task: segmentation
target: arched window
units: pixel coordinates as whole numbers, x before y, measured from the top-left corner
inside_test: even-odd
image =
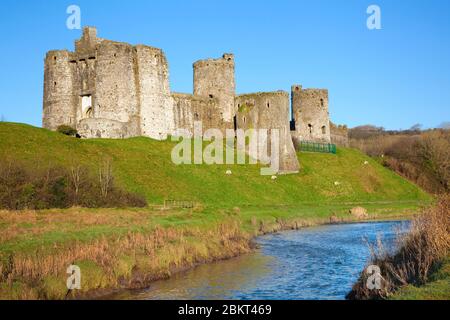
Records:
[[[313,128],[312,124],[308,124],[308,126],[310,134],[312,134],[312,128]]]
[[[92,103],[92,96],[90,95],[84,95],[86,96],[82,96],[81,100],[82,106],[81,105],[82,116],[86,118],[90,118],[93,116]]]
[[[326,134],[326,126],[322,126],[322,134]]]
[[[86,112],[86,118],[92,118],[93,116],[93,111],[92,107],[89,107]]]
[[[325,107],[324,106],[324,99],[320,99],[321,108]]]

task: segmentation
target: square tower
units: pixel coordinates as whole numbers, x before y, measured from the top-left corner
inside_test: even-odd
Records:
[[[330,143],[331,139],[330,134],[330,126],[328,102],[328,89],[302,89],[302,85],[295,85],[291,87],[292,110],[292,114],[295,125],[295,130],[293,134],[294,139],[301,141],[306,141]]]
[[[235,92],[235,71],[234,54],[224,54],[220,59],[213,59],[201,60],[194,63],[194,95],[212,98],[217,98],[221,116],[221,117],[224,122],[231,123],[236,112],[234,104]]]

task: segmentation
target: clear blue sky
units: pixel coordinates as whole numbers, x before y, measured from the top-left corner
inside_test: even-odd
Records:
[[[226,51],[236,54],[237,93],[260,91],[287,90],[295,83],[308,87],[329,88],[331,117],[333,121],[353,126],[370,123],[392,129],[406,129],[419,122],[426,127],[434,127],[445,121],[450,121],[450,1],[446,0],[385,0],[308,0],[254,1],[246,0],[197,1],[191,0],[168,1],[142,0],[115,1],[1,0],[0,25],[1,48],[0,52],[1,88],[0,114],[10,121],[41,125],[43,78],[43,61],[46,51],[53,49],[73,49],[73,41],[80,36],[80,31],[66,29],[66,8],[73,3],[81,7],[83,25],[97,26],[100,37],[137,44],[141,43],[163,48],[169,61],[172,91],[192,92],[192,63],[199,59],[219,56]],[[366,27],[366,9],[371,4],[380,5],[382,14],[382,30],[369,31]]]

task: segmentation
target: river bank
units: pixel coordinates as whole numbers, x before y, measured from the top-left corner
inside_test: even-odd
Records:
[[[389,298],[392,300],[450,300],[450,255],[445,260],[441,262],[435,271],[430,276],[429,282],[422,286],[408,285],[402,288],[391,297]]]
[[[278,300],[343,300],[370,256],[367,243],[376,243],[377,237],[381,237],[395,249],[395,240],[398,230],[407,231],[410,223],[408,219],[407,221],[382,221],[358,222],[323,225],[267,234],[253,239],[259,248],[250,253],[228,260],[199,266],[193,269],[173,275],[170,279],[153,282],[149,287],[142,290],[126,290],[106,297],[107,299],[122,300]]]
[[[1,264],[0,299],[63,299],[67,296],[66,281],[66,268],[74,263],[80,267],[82,275],[82,289],[69,294],[68,298],[74,299],[97,298],[120,289],[148,287],[155,280],[167,278],[176,273],[202,264],[234,257],[253,251],[252,239],[257,235],[321,224],[353,222],[359,220],[347,213],[354,204],[346,203],[296,206],[256,207],[221,209],[208,207],[185,210],[156,211],[149,209],[88,209],[74,208],[66,210],[55,210],[16,212],[0,211],[0,224],[2,231],[0,241]],[[369,215],[366,220],[408,218],[419,209],[420,203],[405,202],[391,203],[365,203]]]
[[[357,281],[347,296],[348,299],[362,300],[373,299],[442,299],[447,300],[450,296],[449,258],[450,250],[450,195],[445,194],[438,197],[436,204],[425,209],[411,221],[411,227],[407,233],[399,234],[397,238],[397,249],[393,252],[385,251],[383,241],[371,248],[371,258],[369,264],[377,266],[382,277],[380,287],[372,291],[367,285],[370,275],[366,270],[362,271]]]

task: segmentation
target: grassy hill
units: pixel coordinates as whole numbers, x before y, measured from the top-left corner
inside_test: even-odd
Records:
[[[85,164],[95,175],[104,158],[112,158],[116,183],[126,189],[144,195],[149,203],[161,204],[164,199],[194,200],[204,204],[192,210],[186,209],[160,210],[156,208],[100,209],[69,208],[37,211],[25,210],[18,212],[0,210],[0,299],[63,299],[66,294],[67,265],[76,264],[83,270],[83,284],[81,296],[95,292],[105,293],[114,288],[135,288],[148,286],[151,281],[168,277],[173,273],[199,264],[228,258],[252,251],[250,239],[259,234],[330,222],[332,218],[343,222],[356,220],[347,212],[358,203],[368,209],[370,219],[386,219],[413,212],[431,197],[417,187],[356,150],[339,148],[337,154],[298,153],[302,171],[298,175],[280,176],[276,180],[260,175],[259,166],[249,165],[173,165],[170,156],[174,143],[166,141],[161,142],[142,137],[125,140],[80,140],[50,131],[21,124],[0,123],[0,158],[21,162],[33,170],[58,165],[69,167],[76,163]],[[226,170],[232,170],[232,175],[226,175]]]
[[[105,158],[112,158],[114,175],[118,184],[130,191],[138,193],[146,197],[150,203],[162,203],[164,199],[194,200],[206,205],[222,207],[254,205],[296,205],[302,203],[366,202],[387,201],[415,201],[428,200],[429,196],[416,186],[382,166],[360,152],[352,149],[339,148],[337,154],[298,153],[302,171],[298,175],[279,176],[277,180],[271,180],[271,176],[261,176],[257,165],[174,165],[170,157],[172,148],[176,143],[168,141],[157,141],[142,137],[123,140],[81,140],[65,136],[61,134],[23,124],[0,123],[0,157],[22,161],[34,167],[56,164],[67,166],[77,163],[84,164],[94,172]],[[232,170],[232,175],[225,175],[228,169]]]

